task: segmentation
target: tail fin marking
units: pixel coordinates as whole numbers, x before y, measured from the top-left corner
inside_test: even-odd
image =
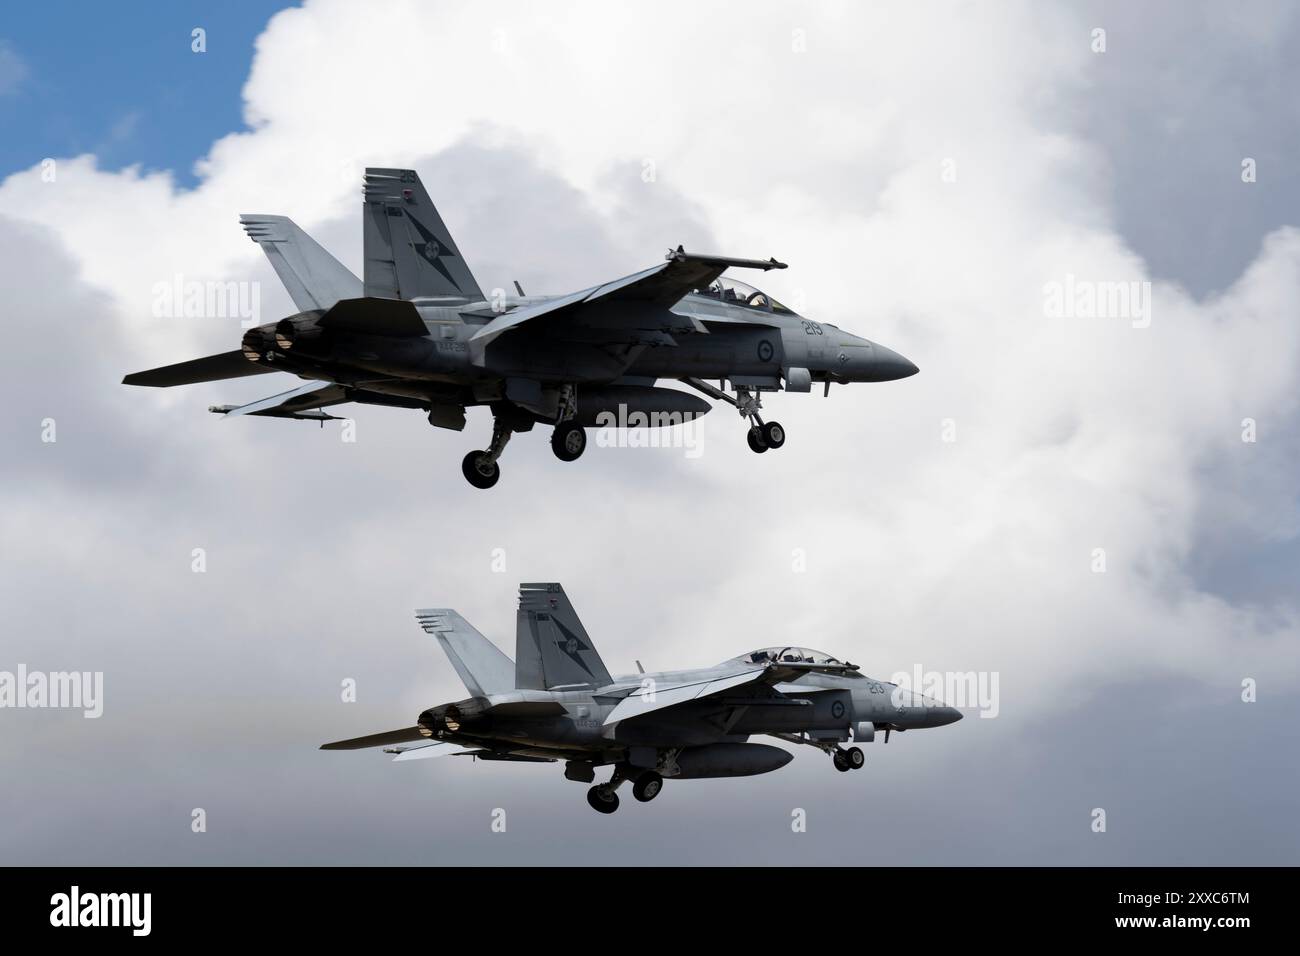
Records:
[[[363,192],[364,295],[372,297],[408,299],[424,297],[441,297],[474,301],[483,300],[483,294],[445,224],[414,170],[379,168],[366,168]]]
[[[561,585],[557,583],[520,584],[519,608],[517,618],[516,683],[519,688],[550,689],[565,685],[589,685],[597,687],[611,683],[612,679]]]

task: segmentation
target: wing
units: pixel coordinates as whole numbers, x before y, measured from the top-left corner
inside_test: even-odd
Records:
[[[582,311],[613,302],[630,303],[637,302],[666,309],[695,289],[707,285],[729,268],[782,269],[787,266],[774,259],[764,260],[742,259],[689,254],[680,247],[668,255],[664,263],[604,284],[534,305],[522,307],[493,319],[471,337],[469,346],[478,354],[500,335],[545,317],[549,320],[575,316]]]
[[[744,667],[736,671],[666,686],[655,686],[653,697],[635,691],[619,703],[604,720],[605,726],[691,701],[705,698],[736,688],[748,687],[770,696],[774,691],[779,694],[778,685],[795,680],[808,673],[844,674],[858,671],[857,665],[847,664],[816,664],[805,662],[771,662],[765,665]],[[809,686],[808,690],[820,689]]]
[[[728,689],[754,682],[765,672],[764,668],[752,668],[729,675],[682,683],[666,687],[655,686],[653,696],[636,691],[619,703],[605,719],[604,725],[610,725],[629,718],[635,717],[715,694]]]

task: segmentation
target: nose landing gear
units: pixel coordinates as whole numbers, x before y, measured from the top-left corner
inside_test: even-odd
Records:
[[[780,448],[785,442],[785,433],[783,427],[779,423],[772,421],[764,423],[752,425],[747,432],[747,439],[750,449],[757,453],[762,453],[771,448]]]
[[[747,434],[747,441],[751,450],[759,454],[784,446],[786,435],[783,426],[774,421],[765,423],[759,413],[761,406],[761,396],[746,386],[736,386],[736,399],[698,378],[690,377],[679,380],[716,400],[724,401],[736,408],[739,414],[751,422]]]
[[[837,748],[832,753],[833,766],[840,772],[861,769],[865,763],[865,756],[859,747],[851,747],[846,750]]]

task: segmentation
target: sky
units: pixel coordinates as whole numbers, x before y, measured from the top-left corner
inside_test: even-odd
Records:
[[[4,384],[0,670],[103,672],[103,712],[0,708],[0,858],[12,863],[1291,864],[1300,857],[1296,819],[1300,546],[1295,464],[1300,448],[1300,190],[1288,159],[1299,149],[1297,16],[1285,3],[684,5],[379,3],[307,2],[291,10],[244,3],[216,16],[190,4],[14,11],[0,31],[0,286],[4,292]],[[511,442],[499,486],[484,495],[461,480],[459,457],[487,441],[487,413],[472,409],[464,434],[431,429],[414,411],[357,408],[352,442],[339,425],[216,418],[205,410],[293,387],[257,378],[161,391],[121,387],[124,373],[236,347],[240,318],[157,316],[155,290],[177,278],[255,283],[262,322],[294,311],[269,266],[237,226],[241,212],[288,214],[359,274],[359,181],[365,165],[416,167],[481,285],[559,294],[642,269],[676,246],[789,262],[758,281],[782,302],[901,351],[922,369],[910,379],[765,400],[790,435],[782,452],[754,457],[731,410],[705,417],[700,448],[591,448],[578,464],[555,462],[540,429]],[[561,580],[611,672],[705,665],[772,643],[817,646],[882,679],[919,670],[997,675],[998,714],[868,744],[866,771],[840,775],[808,748],[776,774],[736,780],[670,782],[655,803],[597,817],[557,767],[436,761],[391,766],[380,753],[317,751],[321,742],[408,725],[424,707],[465,696],[452,669],[414,620],[415,607],[453,606],[510,654],[518,582]],[[1053,289],[1135,288],[1121,315],[1052,307]]]

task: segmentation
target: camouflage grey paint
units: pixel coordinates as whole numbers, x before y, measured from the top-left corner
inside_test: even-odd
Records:
[[[401,760],[465,753],[487,760],[566,761],[566,777],[591,784],[599,767],[612,767],[609,782],[593,786],[588,800],[603,813],[617,807],[616,787],[630,780],[639,799],[653,799],[664,779],[754,775],[777,769],[791,759],[787,750],[750,742],[750,736],[766,735],[830,753],[838,770],[862,766],[861,750],[839,746],[846,741],[871,742],[877,734],[940,726],[959,720],[961,712],[921,695],[862,675],[857,666],[798,648],[769,648],[704,668],[611,676],[559,583],[520,585],[514,687],[503,686],[512,665],[506,656],[452,609],[418,610],[420,624],[439,641],[472,696],[421,711],[414,727],[326,744],[321,749],[384,748]]]
[[[221,414],[320,420],[331,418],[323,409],[349,402],[421,409],[435,427],[462,430],[467,407],[489,405],[495,417],[489,448],[469,453],[461,465],[468,481],[489,488],[499,477],[498,459],[511,436],[541,423],[554,426],[551,443],[558,457],[573,461],[586,447],[585,429],[602,421],[623,424],[636,412],[647,427],[682,423],[711,409],[700,395],[657,384],[672,379],[712,399],[728,402],[750,423],[747,439],[757,453],[784,445],[784,429],[761,418],[762,393],[781,390],[807,392],[816,384],[889,381],[913,375],[917,367],[893,350],[838,328],[804,318],[757,290],[721,276],[729,269],[784,269],[776,260],[745,260],[670,251],[663,264],[564,296],[484,295],[414,170],[373,168],[366,170],[363,208],[364,282],[360,281],[285,216],[242,216],[248,234],[263,248],[300,312],[245,332],[240,350],[125,376],[124,383],[160,387],[283,371],[324,386],[288,390],[245,406],[213,406]]]

